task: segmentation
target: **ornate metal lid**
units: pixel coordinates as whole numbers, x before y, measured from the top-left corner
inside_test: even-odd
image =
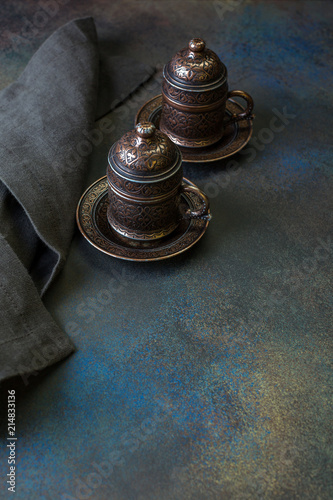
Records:
[[[210,90],[222,84],[227,79],[227,69],[216,54],[211,50],[206,48],[205,40],[199,38],[195,38],[189,41],[188,48],[185,48],[176,53],[174,57],[164,66],[164,76],[171,84],[186,90],[198,90],[198,86],[202,90]]]
[[[149,122],[142,122],[136,125],[135,129],[128,132],[111,147],[108,158],[110,166],[117,174],[124,178],[144,182],[158,181],[172,174],[180,168],[182,160],[179,148],[163,133],[156,129],[153,123]]]

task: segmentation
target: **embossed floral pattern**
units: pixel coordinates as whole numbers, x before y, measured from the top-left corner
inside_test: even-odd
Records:
[[[108,222],[107,216],[107,212],[109,205],[107,187],[107,178],[105,177],[95,182],[84,194],[79,203],[77,214],[77,220],[79,228],[85,238],[94,246],[101,251],[107,254],[121,259],[139,261],[151,261],[169,258],[182,252],[188,249],[196,243],[204,234],[209,224],[208,220],[198,219],[183,219],[173,233],[169,236],[162,240],[150,241],[148,242],[132,241],[126,238],[121,238],[113,231]],[[195,211],[200,208],[202,201],[199,196],[193,193],[187,193],[182,196],[185,206]],[[184,180],[184,185],[192,185],[188,181]]]
[[[240,122],[229,125],[221,140],[207,148],[195,148],[183,147],[180,143],[180,149],[182,153],[183,161],[199,162],[214,161],[228,157],[234,154],[245,146],[251,137],[253,130],[253,125],[251,120],[243,120]],[[145,104],[138,112],[136,118],[136,123],[147,120],[152,121],[157,128],[160,126],[160,122],[162,101],[162,95],[157,95]],[[232,114],[236,114],[245,110],[241,105],[231,100],[226,100],[226,113],[227,117]]]
[[[111,162],[113,156],[125,171],[136,173],[146,173],[148,174],[162,172],[169,169],[177,158],[177,152],[175,147],[168,137],[156,130],[152,137],[143,138],[137,135],[135,130],[126,133],[115,145],[111,150]]]
[[[192,105],[204,105],[215,104],[220,101],[226,99],[227,95],[228,88],[227,84],[225,84],[216,89],[208,91],[189,92],[178,88],[171,85],[164,79],[162,85],[162,90],[165,96],[179,103],[187,106]]]
[[[206,83],[214,81],[221,77],[225,70],[225,67],[215,53],[209,49],[199,52],[193,52],[187,48],[186,48],[179,51],[171,60],[167,66],[167,70],[170,75],[177,80],[184,82],[193,84],[198,83]]]
[[[108,211],[108,218],[112,226],[117,225],[121,232],[131,234],[134,238],[143,239],[149,239],[166,235],[176,227],[180,218],[179,210],[180,194],[179,192],[163,202],[159,202],[146,204],[139,203],[136,201],[124,200],[116,195],[109,186],[109,197],[110,203]]]
[[[224,104],[213,111],[198,113],[194,113],[181,111],[174,107],[163,101],[161,121],[160,122],[160,129],[169,135],[175,142],[185,146],[189,145],[202,147],[220,139],[223,134]]]
[[[141,198],[146,198],[159,197],[171,192],[179,185],[180,185],[183,174],[182,168],[179,168],[175,174],[168,178],[159,182],[152,183],[146,182],[148,183],[136,182],[121,178],[115,174],[109,166],[108,167],[107,175],[110,183],[116,187],[120,191],[125,194],[135,195]]]

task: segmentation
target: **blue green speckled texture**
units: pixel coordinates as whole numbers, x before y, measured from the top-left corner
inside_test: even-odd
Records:
[[[213,219],[203,239],[192,250],[166,262],[139,264],[109,258],[89,245],[77,231],[64,271],[46,297],[46,304],[58,323],[71,334],[78,351],[58,366],[30,380],[18,395],[17,499],[205,500],[216,499],[332,499],[331,347],[332,193],[332,65],[329,47],[332,42],[332,9],[329,1],[139,2],[81,2],[74,0],[61,7],[29,45],[8,49],[1,38],[0,79],[3,85],[18,75],[34,50],[51,31],[73,17],[93,14],[101,33],[118,41],[119,52],[160,67],[193,36],[202,36],[228,67],[230,89],[238,88],[249,92],[255,100],[254,138],[232,166],[226,160],[211,164],[184,165],[185,175],[210,195]],[[159,93],[159,80],[139,92],[111,115],[117,128],[94,152],[86,185],[105,174],[107,152],[112,143],[133,126],[135,112],[146,100]],[[5,2],[11,32],[19,31],[22,16],[32,19],[37,6],[34,2]],[[1,457],[0,470],[6,472],[5,457]],[[0,495],[7,496],[2,482]]]

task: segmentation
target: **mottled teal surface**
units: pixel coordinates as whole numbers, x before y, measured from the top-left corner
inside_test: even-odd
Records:
[[[65,269],[45,299],[49,311],[74,340],[78,351],[66,361],[35,378],[18,393],[17,499],[57,499],[144,500],[332,499],[332,340],[332,86],[332,2],[256,1],[115,2],[73,0],[60,8],[37,35],[14,49],[1,37],[0,78],[3,86],[18,75],[34,50],[58,26],[75,16],[93,14],[103,37],[113,39],[117,53],[130,54],[159,68],[193,36],[203,36],[228,67],[230,88],[244,89],[254,97],[256,116],[252,141],[231,163],[184,165],[185,175],[210,195],[213,219],[203,239],[186,254],[160,263],[132,263],[109,258],[89,245],[77,231]],[[107,152],[111,144],[133,126],[135,112],[148,99],[160,92],[157,78],[111,115],[117,130],[94,151],[87,185],[105,173]],[[5,2],[0,11],[8,13],[7,28],[19,33],[23,15],[33,20],[36,2]],[[0,468],[3,479],[7,471],[3,445]],[[3,481],[0,496],[7,497]]]

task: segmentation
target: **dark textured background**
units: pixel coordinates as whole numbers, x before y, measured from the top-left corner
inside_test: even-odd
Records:
[[[21,1],[1,2],[0,87],[6,86],[18,76],[35,50],[58,26],[77,16],[94,15],[104,47],[110,42],[115,53],[129,55],[159,68],[193,36],[202,36],[229,68],[229,86],[250,92],[255,102],[254,135],[245,152],[236,156],[233,172],[225,162],[184,166],[185,175],[210,195],[213,219],[205,236],[192,250],[166,262],[141,264],[124,262],[103,255],[90,246],[77,231],[65,269],[46,297],[46,304],[60,326],[68,331],[79,351],[53,369],[28,379],[28,385],[18,392],[18,475],[16,499],[45,499],[86,498],[119,500],[178,499],[332,499],[331,344],[332,198],[332,52],[332,3],[323,1],[183,1],[103,1],[73,0],[61,6],[54,15],[40,16],[41,2]],[[105,173],[107,152],[112,143],[133,126],[135,112],[148,99],[159,93],[159,72],[155,78],[110,115],[117,128],[94,150],[86,186]],[[284,109],[291,116],[280,130],[272,132],[272,116]],[[0,494],[5,498],[6,451],[2,445]]]

